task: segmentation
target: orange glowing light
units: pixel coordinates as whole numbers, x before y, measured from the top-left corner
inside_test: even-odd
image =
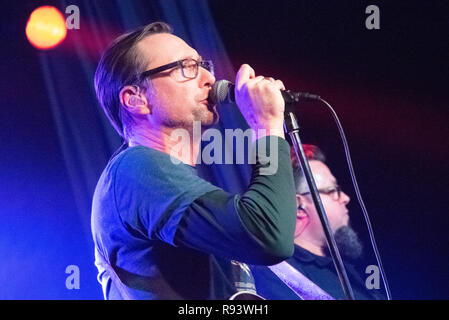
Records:
[[[31,44],[37,48],[42,49],[49,49],[54,47],[61,43],[66,38],[67,30],[65,20],[61,12],[54,7],[50,6],[43,6],[34,10],[31,14],[26,26],[26,35]]]

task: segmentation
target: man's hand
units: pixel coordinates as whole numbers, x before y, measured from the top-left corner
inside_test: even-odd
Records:
[[[248,64],[243,64],[240,68],[236,76],[235,95],[236,102],[239,107],[241,112],[251,129],[255,130],[257,139],[265,135],[276,135],[284,138],[284,132],[283,127],[285,103],[280,91],[286,89],[281,81],[269,77],[259,76],[255,77],[255,72]],[[257,131],[264,128],[265,133]]]

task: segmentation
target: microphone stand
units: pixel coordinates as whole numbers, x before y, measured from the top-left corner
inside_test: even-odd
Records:
[[[344,266],[339,252],[332,232],[329,225],[326,214],[309,165],[303,149],[299,134],[299,126],[296,117],[287,107],[287,106],[299,100],[291,93],[291,99],[287,100],[284,94],[284,99],[286,100],[286,110],[284,126],[284,130],[290,137],[303,172],[310,190],[313,200],[316,209],[321,222],[332,259],[338,275],[339,280],[347,300],[355,300],[353,292]]]

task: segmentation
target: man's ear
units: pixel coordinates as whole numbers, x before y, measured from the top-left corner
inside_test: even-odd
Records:
[[[123,107],[130,113],[137,116],[142,115],[151,114],[151,107],[148,101],[146,96],[138,86],[134,85],[130,85],[128,86],[124,86],[121,90],[119,94],[120,102]]]
[[[310,222],[309,217],[304,206],[304,197],[300,195],[296,194],[297,210],[296,220],[295,231],[295,240],[301,235],[309,224]]]
[[[297,211],[297,218],[300,219],[304,219],[308,217],[308,215],[306,211],[305,202],[305,197],[301,195],[297,194],[296,193]]]

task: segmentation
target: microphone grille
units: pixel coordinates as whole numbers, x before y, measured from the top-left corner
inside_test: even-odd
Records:
[[[220,80],[216,82],[215,83],[210,93],[210,97],[213,102],[213,103],[218,104],[223,102],[228,99],[228,95],[229,93],[231,82],[227,80]]]

